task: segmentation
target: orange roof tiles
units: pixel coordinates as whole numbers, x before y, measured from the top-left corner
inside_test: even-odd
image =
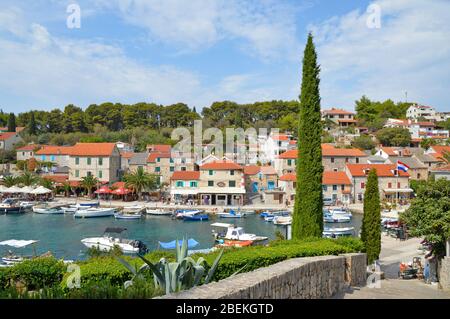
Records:
[[[322,156],[332,156],[341,157],[339,156],[346,157],[363,157],[367,156],[364,152],[358,149],[354,148],[347,149],[345,148],[339,149],[341,148],[335,148],[335,147],[324,144],[322,144]]]
[[[0,140],[7,140],[12,137],[16,135],[18,133],[14,132],[7,132],[3,133],[0,133]]]
[[[49,145],[45,145],[35,153],[37,154],[35,155],[69,155],[72,148],[71,146],[57,146]]]
[[[381,147],[381,150],[385,152],[388,156],[398,156],[398,154],[396,153],[394,148],[390,147]]]
[[[292,182],[296,181],[296,174],[293,173],[290,173],[280,176],[279,180],[282,181],[288,181]]]
[[[344,172],[325,171],[323,174],[322,183],[324,185],[351,185],[351,182],[346,173]]]
[[[205,170],[241,170],[244,168],[243,167],[232,161],[226,160],[221,160],[219,161],[214,161],[209,163],[203,164],[205,165],[200,166],[200,169]]]
[[[395,177],[394,172],[396,169],[396,164],[347,164],[347,168],[353,177],[362,177],[367,176],[364,170],[369,170],[375,168],[377,172],[377,177]],[[399,177],[408,177],[410,176],[407,172],[399,171]]]
[[[23,146],[16,149],[16,151],[34,151],[40,148],[41,146],[37,144],[30,144]]]
[[[283,159],[297,159],[298,157],[298,150],[294,149],[295,150],[289,150],[279,155],[278,158]]]
[[[120,152],[120,156],[123,158],[127,158],[128,159],[134,156],[135,153],[133,152]]]
[[[342,115],[353,115],[356,113],[351,112],[341,109],[331,108],[333,109],[327,110],[326,110],[321,111],[325,114]]]
[[[272,138],[274,140],[281,141],[285,141],[289,140],[289,139],[288,135],[282,134],[278,135],[273,135]]]
[[[113,152],[116,147],[116,143],[78,143],[72,147],[71,147],[69,155],[74,156],[111,156]]]
[[[260,171],[260,166],[254,165],[247,165],[249,166],[244,166],[244,174],[247,175],[255,175],[259,173]]]
[[[151,145],[147,145],[147,149],[151,150],[153,152],[159,152],[166,153],[171,151],[171,145],[160,144],[156,144],[152,145],[151,143]]]
[[[199,180],[200,178],[200,172],[198,171],[177,171],[172,174],[171,180]]]
[[[43,175],[42,177],[45,179],[47,179],[52,181],[56,183],[63,184],[68,181],[69,176],[67,175]]]
[[[171,156],[170,151],[169,153],[153,152],[148,155],[147,161],[148,163],[152,163],[156,162],[157,158],[170,158]]]
[[[449,165],[438,167],[437,167],[433,169],[431,170],[435,172],[445,171],[449,171],[450,173],[450,163]]]

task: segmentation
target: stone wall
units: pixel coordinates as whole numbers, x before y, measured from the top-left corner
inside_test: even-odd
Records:
[[[350,286],[363,286],[366,282],[366,254],[346,254],[339,256],[326,256],[290,259],[268,267],[258,269],[251,272],[239,274],[233,277],[178,293],[161,297],[165,299],[303,299],[330,298]]]
[[[445,258],[441,260],[441,262],[439,274],[439,281],[440,285],[443,290],[450,291],[450,257],[445,257]]]

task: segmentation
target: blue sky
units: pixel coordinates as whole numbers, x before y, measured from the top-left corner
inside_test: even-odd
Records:
[[[297,99],[299,92],[302,53],[308,30],[314,34],[322,70],[321,77],[322,108],[335,107],[353,109],[355,100],[365,94],[373,99],[404,100],[407,90],[408,100],[434,106],[441,111],[450,111],[449,93],[450,81],[450,0],[347,0],[343,1],[315,0],[84,0],[75,1],[55,0],[2,0],[0,11],[0,107],[4,112],[60,108],[70,103],[85,107],[92,103],[112,102],[133,103],[144,101],[165,104],[183,102],[200,110],[214,101],[231,100],[242,103],[276,99]],[[70,29],[66,27],[67,5],[77,3],[81,10],[81,29]],[[368,7],[374,5],[380,10],[381,28],[367,28]]]

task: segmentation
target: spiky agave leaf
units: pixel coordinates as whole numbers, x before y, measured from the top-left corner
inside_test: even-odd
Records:
[[[205,284],[208,284],[212,279],[217,268],[218,264],[220,261],[224,252],[224,250],[222,249],[219,254],[216,258],[208,272],[208,273],[205,280]]]

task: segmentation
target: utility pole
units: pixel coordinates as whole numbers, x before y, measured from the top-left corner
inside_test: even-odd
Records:
[[[408,97],[408,93],[409,92],[405,91],[405,103],[407,103]]]

